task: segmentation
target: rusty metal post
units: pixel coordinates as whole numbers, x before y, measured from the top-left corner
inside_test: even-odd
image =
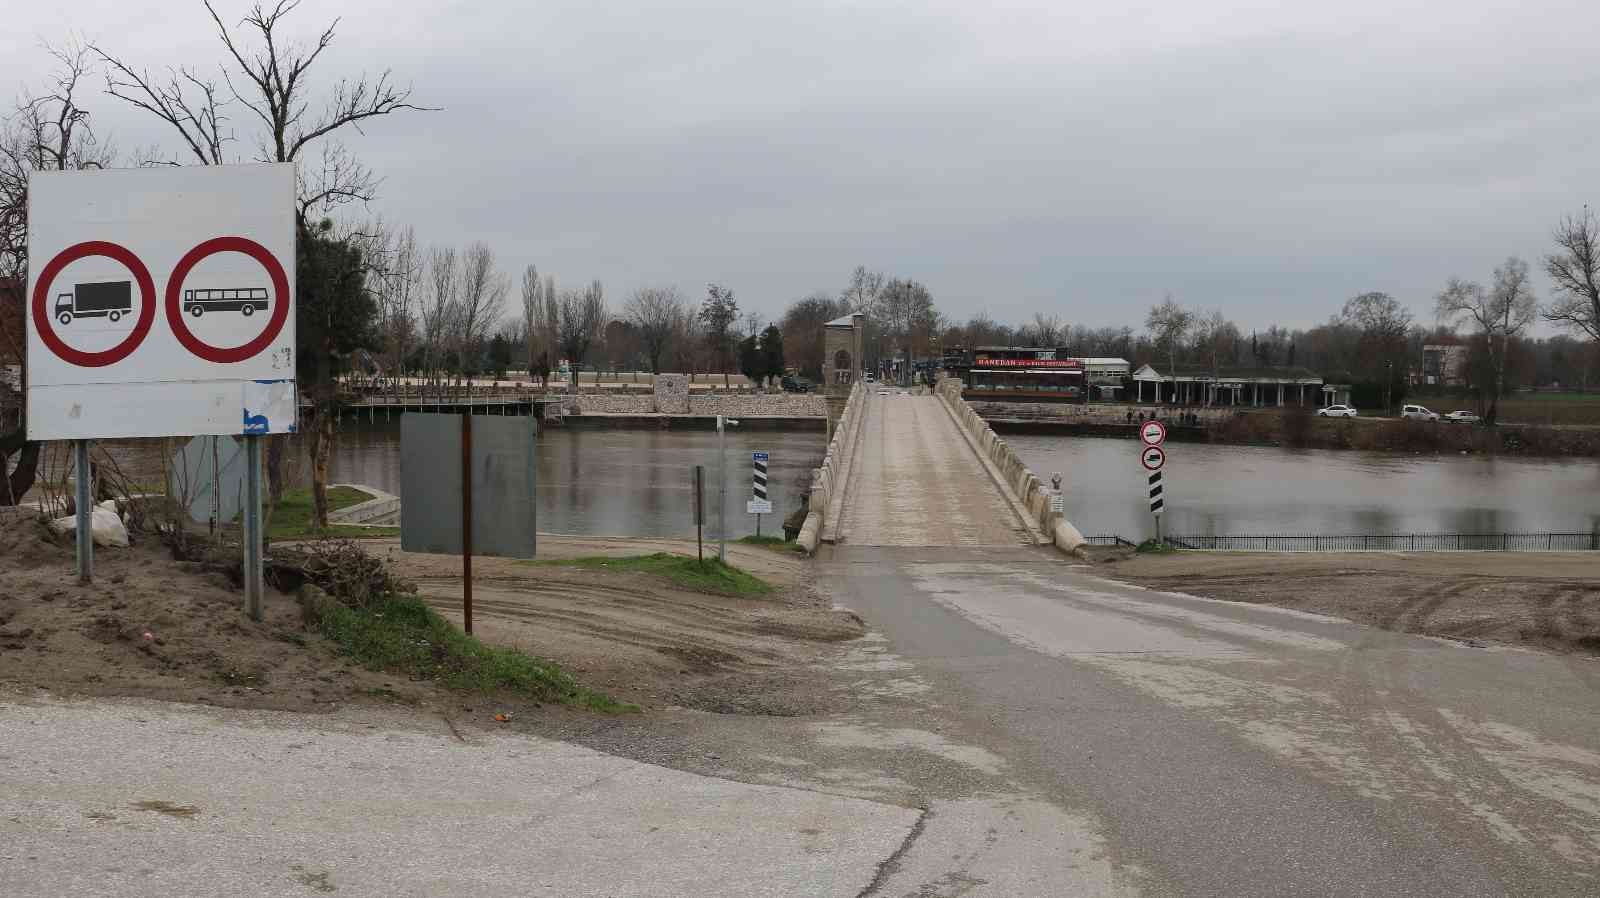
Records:
[[[462,514],[463,616],[465,633],[472,634],[472,590],[473,586],[472,565],[473,544],[472,511],[472,410],[469,404],[461,418]]]
[[[703,478],[704,474],[704,467],[698,464],[694,468],[694,515],[697,533],[697,560],[703,567],[703,536],[704,508],[703,504],[704,488]]]

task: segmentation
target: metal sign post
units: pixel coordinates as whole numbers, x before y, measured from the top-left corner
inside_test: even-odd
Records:
[[[704,466],[696,465],[693,470],[693,506],[697,537],[697,559],[703,566],[703,535],[704,513],[703,503],[704,497]]]
[[[460,417],[461,427],[461,468],[462,558],[463,580],[463,629],[467,634],[472,634],[472,565],[473,543],[472,512],[472,420],[470,402]]]
[[[1150,472],[1148,477],[1150,510],[1155,520],[1156,540],[1161,541],[1161,517],[1164,511],[1164,505],[1161,469],[1165,462],[1165,451],[1159,446],[1145,446],[1141,454],[1141,462],[1146,470]]]
[[[264,538],[262,520],[260,435],[244,436],[246,461],[245,484],[245,499],[243,512],[244,566],[244,579],[247,612],[252,619],[259,621],[263,619],[263,594]]]
[[[92,489],[89,456],[90,440],[75,440],[76,487],[76,531],[77,571],[79,582],[85,584],[92,582],[93,567],[92,500]]]
[[[718,460],[719,488],[718,522],[719,540],[719,560],[726,563],[726,486],[727,482],[725,440],[725,428],[739,426],[739,420],[720,415],[716,417],[719,439],[719,456]]]

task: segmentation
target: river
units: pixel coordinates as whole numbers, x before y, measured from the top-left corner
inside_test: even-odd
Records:
[[[1175,535],[1367,534],[1450,532],[1588,531],[1600,525],[1600,463],[1593,460],[1414,455],[1184,443],[1168,443],[1165,469],[1166,532]],[[1140,466],[1138,442],[1108,438],[1014,435],[1005,437],[1026,465],[1048,483],[1051,472],[1063,472],[1066,516],[1086,535],[1116,534],[1129,538],[1153,535],[1148,505],[1146,471]]]
[[[673,536],[694,535],[692,469],[697,464],[706,467],[706,537],[715,535],[717,435],[714,431],[560,428],[540,429],[537,480],[538,526],[541,531],[590,535]],[[820,431],[743,433],[734,428],[727,433],[727,490],[725,508],[731,537],[756,533],[756,517],[746,514],[745,503],[751,496],[751,452],[757,450],[769,451],[769,493],[775,512],[762,518],[762,533],[782,536],[782,519],[797,507],[826,448],[826,435]],[[334,481],[369,485],[402,496],[399,443],[399,420],[366,422],[346,418],[341,424],[330,472]]]

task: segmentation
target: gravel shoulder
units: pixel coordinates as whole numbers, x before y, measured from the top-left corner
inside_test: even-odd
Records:
[[[1476,643],[1497,642],[1579,654],[1600,654],[1600,553],[1349,553],[1303,554],[1181,552],[1165,555],[1132,555],[1125,550],[1094,550],[1088,553],[1097,574],[1147,587],[1233,601],[1271,605],[1336,616],[1384,629]]]

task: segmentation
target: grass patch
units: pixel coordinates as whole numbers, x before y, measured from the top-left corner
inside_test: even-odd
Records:
[[[781,537],[768,535],[747,535],[737,540],[737,542],[748,545],[758,546],[781,552],[794,552],[800,554],[806,554],[804,549],[797,542],[787,540]]]
[[[612,557],[598,556],[525,562],[529,564],[571,566],[593,569],[647,573],[665,578],[677,586],[693,591],[735,596],[770,594],[773,588],[770,584],[738,568],[710,556],[702,562],[696,558],[668,553],[655,553],[649,555]]]
[[[1154,539],[1147,539],[1135,548],[1135,552],[1139,554],[1172,554],[1180,551],[1167,542]]]
[[[638,708],[580,686],[572,676],[553,663],[513,649],[489,646],[459,629],[415,595],[399,595],[378,601],[362,611],[328,599],[315,611],[320,632],[339,645],[344,652],[369,670],[401,673],[460,691],[491,693],[503,690],[530,699],[570,704],[605,712],[633,711]]]
[[[272,513],[267,536],[272,539],[301,539],[322,536],[330,536],[352,539],[383,537],[392,537],[398,533],[398,527],[370,527],[334,524],[320,531],[313,524],[314,511],[311,491],[307,489],[287,491]],[[328,491],[329,511],[336,511],[374,498],[368,493],[348,487],[331,487]]]

